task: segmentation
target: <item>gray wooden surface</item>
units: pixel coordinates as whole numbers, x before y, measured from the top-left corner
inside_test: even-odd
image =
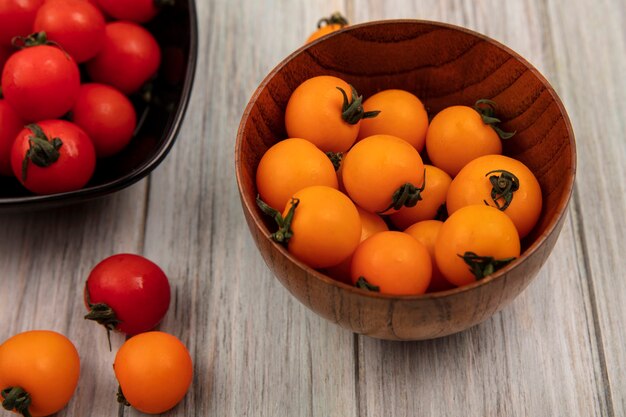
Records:
[[[193,388],[169,416],[452,416],[626,416],[626,256],[626,181],[626,4],[621,0],[550,0],[476,1],[468,0],[380,1],[198,0],[200,51],[194,92],[181,134],[170,155],[150,177],[110,198],[49,212],[0,216],[0,341],[20,331],[38,328],[55,329],[72,338],[81,353],[82,371],[78,391],[61,416],[114,416],[117,411],[112,363],[115,354],[108,351],[104,332],[83,320],[82,287],[90,268],[103,258],[117,252],[141,253],[163,266],[173,285],[173,303],[160,329],[175,334],[187,344],[195,362]],[[234,141],[241,113],[258,83],[278,62],[303,42],[319,17],[340,9],[354,22],[391,18],[418,18],[448,22],[477,30],[502,42],[523,55],[547,77],[565,102],[577,136],[578,174],[568,218],[553,253],[535,282],[510,306],[481,325],[449,338],[419,343],[392,343],[356,336],[314,315],[292,298],[268,272],[252,241],[243,220],[234,177]],[[113,335],[114,351],[123,341],[122,335]],[[140,415],[131,409],[125,415]]]

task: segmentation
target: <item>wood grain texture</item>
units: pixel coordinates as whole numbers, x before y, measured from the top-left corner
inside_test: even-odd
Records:
[[[0,341],[19,331],[42,327],[63,332],[77,344],[82,361],[80,385],[74,398],[58,416],[115,416],[115,384],[111,367],[115,352],[108,352],[104,331],[83,319],[82,286],[89,269],[104,257],[117,252],[139,252],[158,262],[172,278],[173,299],[170,312],[160,328],[181,337],[191,350],[195,364],[194,385],[182,404],[164,415],[275,416],[578,416],[617,416],[626,415],[626,360],[624,332],[626,290],[624,257],[624,184],[614,178],[624,178],[626,162],[624,135],[625,9],[619,0],[591,3],[583,1],[407,0],[361,0],[298,2],[283,0],[197,0],[201,45],[195,89],[185,124],[173,151],[149,178],[107,199],[43,213],[3,214],[0,219]],[[563,99],[576,131],[579,169],[574,200],[552,254],[533,283],[511,305],[482,324],[460,334],[438,340],[415,343],[384,342],[350,333],[310,312],[277,282],[265,265],[245,225],[234,178],[234,140],[243,108],[264,76],[307,37],[319,17],[340,9],[355,23],[384,18],[415,18],[439,20],[469,27],[501,41],[523,55],[545,75]],[[122,335],[113,336],[114,350],[123,343]],[[128,409],[125,416],[142,415]]]

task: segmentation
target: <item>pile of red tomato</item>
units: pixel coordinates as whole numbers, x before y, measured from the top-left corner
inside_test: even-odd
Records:
[[[152,19],[159,12],[153,0],[9,0],[0,2],[0,60],[1,82],[0,109],[0,175],[16,177],[26,189],[37,194],[52,194],[80,189],[86,185],[94,173],[97,158],[109,157],[121,151],[130,142],[137,124],[136,111],[127,96],[137,92],[156,73],[161,61],[161,50],[152,34],[141,25]]]
[[[422,294],[466,285],[491,274],[520,256],[521,238],[527,236],[538,220],[542,206],[541,188],[532,172],[518,160],[502,155],[502,140],[516,140],[500,128],[495,103],[489,100],[477,100],[474,106],[455,105],[442,110],[430,120],[422,102],[412,92],[394,89],[381,91],[364,100],[353,86],[335,76],[318,76],[305,81],[293,91],[285,110],[285,125],[288,138],[278,142],[262,156],[256,171],[257,203],[263,212],[275,218],[279,227],[271,238],[286,245],[290,253],[303,262],[339,280],[366,290],[398,295]]]

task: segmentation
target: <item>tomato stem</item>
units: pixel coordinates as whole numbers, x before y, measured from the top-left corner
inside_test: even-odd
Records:
[[[23,388],[16,386],[3,389],[0,393],[3,399],[2,404],[3,408],[9,411],[15,410],[16,412],[20,413],[25,417],[32,417],[28,409],[31,403],[31,399],[30,394],[26,392]]]
[[[479,256],[473,252],[467,251],[462,255],[458,254],[470,268],[470,270],[477,279],[477,281],[493,273],[507,265],[517,258],[512,257],[501,259],[495,259],[494,257],[486,256]]]
[[[380,292],[380,287],[369,283],[366,279],[365,277],[361,276],[361,278],[360,276],[355,284],[356,287],[367,291],[374,292]]]
[[[414,207],[419,201],[423,199],[421,193],[424,191],[426,183],[426,173],[424,169],[424,177],[422,186],[418,188],[414,185],[410,183],[405,183],[396,190],[392,196],[390,205],[384,210],[379,212],[380,215],[391,209],[398,210],[403,207]]]
[[[110,336],[112,330],[114,330],[121,321],[117,319],[116,315],[114,311],[111,307],[104,303],[99,303],[93,304],[88,301],[89,311],[84,317],[84,319],[92,320],[104,326],[107,332],[107,337],[110,351],[112,351],[112,348]]]
[[[279,228],[278,230],[270,235],[273,240],[279,243],[286,244],[290,240],[293,235],[293,231],[291,229],[291,223],[296,209],[299,203],[299,199],[293,198],[291,200],[291,206],[287,214],[284,218],[280,212],[263,202],[259,195],[257,195],[256,202],[263,213],[274,218]]]
[[[341,93],[343,97],[342,114],[342,119],[348,123],[354,125],[364,118],[372,118],[377,116],[380,112],[379,110],[373,111],[365,112],[362,106],[363,97],[358,95],[358,94],[354,87],[350,84],[351,92],[351,101],[349,100],[346,92],[340,87],[336,87]]]
[[[123,393],[120,385],[118,385],[118,390],[116,395],[117,399],[117,401],[119,404],[118,413],[118,417],[123,417],[124,415],[125,408],[130,406],[130,404],[125,397]]]
[[[317,26],[318,29],[325,25],[329,25],[334,24],[340,25],[342,27],[347,26],[349,23],[347,19],[339,12],[334,12],[331,16],[322,18],[318,21]]]
[[[343,153],[341,152],[326,152],[327,157],[329,158],[334,167],[335,171],[338,171],[341,165],[341,164],[343,157]]]
[[[494,173],[500,173],[500,175],[493,175],[489,177],[492,188],[490,195],[494,203],[499,210],[503,211],[508,208],[512,201],[515,191],[519,190],[520,182],[518,178],[511,172],[504,170],[493,170],[484,175],[487,176]],[[497,201],[500,199],[504,199],[504,204],[502,205]],[[489,205],[487,201],[483,200],[486,205]]]
[[[441,221],[445,221],[448,217],[447,206],[445,202],[440,205],[440,206],[437,211],[435,218],[435,220]]]
[[[495,110],[497,105],[494,101],[487,99],[478,99],[473,107],[474,111],[475,110],[481,115],[483,122],[493,128],[494,130],[502,140],[510,139],[512,137],[516,134],[516,131],[512,132],[508,132],[504,131],[495,124],[501,123],[501,120],[495,116]]]
[[[29,161],[40,167],[47,167],[49,166],[58,160],[60,155],[59,150],[63,144],[63,143],[59,137],[50,139],[46,136],[41,127],[34,123],[26,126],[35,136],[29,136],[29,148],[25,154],[22,164],[22,180],[26,182]]]

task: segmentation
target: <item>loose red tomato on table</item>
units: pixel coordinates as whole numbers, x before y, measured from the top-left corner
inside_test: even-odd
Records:
[[[0,175],[9,176],[14,175],[11,166],[11,152],[13,144],[19,132],[23,129],[24,123],[23,121],[4,99],[0,99]]]
[[[79,189],[86,185],[95,170],[95,152],[92,142],[85,132],[73,123],[62,120],[45,120],[38,123],[29,125],[19,133],[12,147],[11,162],[13,173],[26,188],[35,194],[51,194],[65,192]]]
[[[150,414],[159,414],[171,409],[183,399],[191,383],[193,374],[193,367],[192,360],[186,347],[179,339],[166,333],[153,331],[134,336],[125,342],[117,352],[113,366],[123,397],[117,400],[132,406],[142,412]]]
[[[84,293],[86,306],[89,311],[85,318],[93,320],[105,326],[107,331],[117,330],[128,335],[133,335],[153,329],[163,318],[169,307],[170,299],[170,287],[168,278],[160,267],[153,262],[141,256],[133,254],[117,254],[104,259],[93,268],[86,282]]]
[[[76,349],[70,340],[56,332],[44,330],[37,330],[20,333],[10,338],[0,345],[0,387],[3,408],[34,417],[51,415],[61,410],[70,400],[76,388],[80,372],[80,360]]]
[[[44,2],[44,0],[0,0],[0,45],[11,45],[12,39],[17,36],[26,36],[33,32],[32,29],[34,20],[38,9]]]
[[[77,97],[80,85],[80,76],[78,67],[75,61],[58,47],[43,44],[38,46],[27,47],[13,54],[6,63],[2,73],[2,91],[6,100],[25,121],[39,121],[61,117],[71,109]]]
[[[71,110],[71,120],[85,131],[91,139],[94,145],[97,157],[108,157],[120,152],[131,140],[136,127],[137,119],[136,112],[130,100],[123,94],[111,86],[95,83],[89,83],[81,85],[77,99]]]
[[[127,95],[137,91],[156,73],[161,61],[161,51],[157,42],[151,33],[139,25],[131,22],[117,21],[106,24],[106,34],[104,44],[102,48],[95,58],[87,62],[86,66],[89,76],[96,82],[111,85]]]
[[[33,27],[33,32],[45,32],[49,40],[58,43],[66,52],[72,56],[77,63],[82,63],[94,57],[103,46],[105,34],[105,20],[100,10],[87,1],[81,0],[47,0],[38,10]]]

